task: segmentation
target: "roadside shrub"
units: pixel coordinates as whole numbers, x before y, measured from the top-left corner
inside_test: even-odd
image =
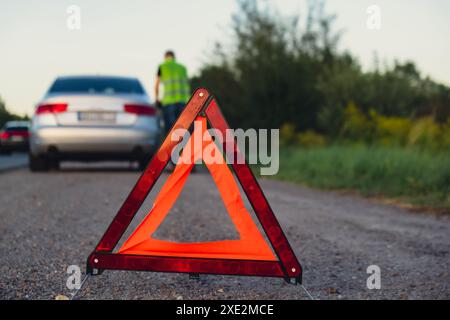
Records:
[[[432,116],[424,117],[416,119],[411,119],[402,117],[381,115],[372,109],[367,115],[353,103],[349,103],[343,113],[343,124],[341,130],[341,142],[349,143],[359,145],[363,144],[385,146],[410,146],[433,151],[446,150],[450,148],[450,117],[444,124],[438,124]]]
[[[408,136],[411,129],[412,123],[410,119],[398,117],[390,117],[379,115],[374,111],[371,111],[370,116],[371,120],[374,122],[373,127],[375,128],[374,133],[374,137],[371,139],[378,144],[384,146],[402,146],[407,144],[408,140]]]
[[[294,124],[289,123],[285,124],[280,128],[281,145],[286,146],[318,147],[326,145],[329,142],[348,145],[361,146],[366,145],[390,147],[400,146],[405,147],[407,146],[435,152],[450,150],[450,117],[447,121],[440,124],[431,116],[414,119],[406,118],[395,116],[387,116],[381,115],[372,109],[366,114],[353,103],[349,103],[343,113],[343,122],[340,137],[326,137],[311,130],[298,133]]]
[[[371,139],[372,128],[372,124],[366,115],[351,101],[344,110],[343,115],[343,124],[341,130],[341,136],[352,141],[359,142],[369,142]]]
[[[426,117],[419,119],[415,120],[413,124],[409,133],[408,140],[408,144],[412,146],[418,146],[423,148],[434,149],[439,149],[439,135],[441,130],[439,125],[435,123],[432,117]]]
[[[296,140],[296,130],[295,125],[294,125],[290,123],[286,123],[285,125],[284,123],[280,129],[280,145],[284,146],[291,145],[295,144]]]
[[[450,151],[450,118],[448,118],[446,123],[442,125],[440,129],[439,140],[439,144],[441,145],[443,149],[448,150]]]
[[[321,147],[326,145],[326,139],[324,136],[317,133],[311,130],[308,130],[308,131],[300,133],[297,134],[297,141],[300,146],[308,148],[315,147]]]

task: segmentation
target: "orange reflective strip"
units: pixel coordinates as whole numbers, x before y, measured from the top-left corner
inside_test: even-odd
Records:
[[[194,139],[190,138],[182,154],[182,158],[189,155],[187,150],[193,151],[190,155],[190,160],[188,164],[179,161],[174,171],[169,177],[156,198],[152,209],[118,251],[117,253],[185,257],[266,260],[277,261],[276,257],[259,231],[246,208],[242,199],[239,188],[225,160],[220,164],[206,164],[218,189],[228,213],[240,236],[240,240],[230,240],[193,243],[182,243],[153,239],[152,236],[167,215],[179,196],[196,161],[202,158],[205,147],[213,148],[214,152],[220,152],[207,131],[206,117],[197,117],[196,121],[202,121],[201,132],[204,139],[202,144],[194,144]],[[193,137],[197,134],[198,127],[194,128]]]

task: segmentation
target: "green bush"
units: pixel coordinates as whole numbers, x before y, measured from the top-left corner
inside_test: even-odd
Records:
[[[295,125],[294,125],[290,123],[286,123],[281,126],[280,131],[280,145],[282,146],[286,146],[295,144],[296,136],[296,130]]]
[[[326,138],[322,135],[317,133],[312,130],[309,130],[305,132],[297,132],[295,126],[290,123],[285,123],[280,129],[280,145],[285,147],[286,146],[290,146],[313,147],[321,147],[326,145]]]
[[[370,118],[373,123],[374,131],[372,140],[378,144],[384,146],[394,146],[405,145],[408,140],[408,136],[411,129],[412,123],[410,119],[398,117],[390,117],[379,115],[374,111],[371,111]]]
[[[345,138],[355,142],[367,142],[371,140],[373,129],[373,124],[368,118],[355,104],[351,102],[346,107],[343,112],[343,122],[341,130],[341,136],[345,137]]]
[[[441,129],[439,125],[434,122],[433,118],[429,117],[425,117],[417,120],[414,122],[410,131],[409,134],[408,144],[414,146],[419,146],[425,148],[434,149],[438,149],[439,147]]]
[[[440,131],[439,138],[440,144],[444,150],[450,150],[450,118],[449,118],[446,123],[441,126]]]
[[[297,134],[297,141],[299,146],[308,148],[315,147],[322,147],[326,145],[326,139],[324,136],[317,133],[311,130],[305,132]]]
[[[371,110],[366,114],[353,103],[349,103],[343,113],[343,123],[340,136],[341,140],[348,143],[357,144],[364,144],[384,146],[410,146],[417,147],[421,149],[427,149],[431,151],[448,150],[450,146],[450,117],[445,124],[439,124],[431,116],[414,119],[392,116],[388,117]]]

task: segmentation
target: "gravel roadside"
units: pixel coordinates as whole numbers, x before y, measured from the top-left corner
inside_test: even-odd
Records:
[[[402,209],[347,195],[312,190],[282,182],[263,180],[261,184],[289,240],[304,268],[304,283],[314,297],[321,299],[450,299],[450,220],[448,216],[437,217],[420,213],[411,213]],[[66,288],[66,266],[76,264],[84,268],[86,258],[96,244],[140,174],[123,168],[107,170],[75,168],[56,172],[33,174],[24,169],[0,173],[0,299],[52,299],[59,294],[69,295],[70,291]],[[92,278],[79,296],[84,299],[308,299],[299,286],[289,285],[278,279],[220,276],[201,276],[199,281],[189,279],[188,275],[139,272],[105,271],[101,276]],[[237,237],[212,181],[208,174],[200,172],[190,176],[186,186],[168,218],[157,232],[157,236],[165,239],[191,241],[214,240]],[[368,290],[366,286],[368,265],[378,265],[381,269],[381,290]],[[155,195],[154,190],[140,212],[141,216],[147,212]]]

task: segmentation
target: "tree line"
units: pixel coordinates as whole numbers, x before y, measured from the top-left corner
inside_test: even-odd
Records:
[[[4,101],[0,98],[0,129],[3,127],[6,122],[16,120],[29,120],[28,116],[22,117],[18,115],[12,113],[7,110]]]
[[[205,86],[216,95],[228,120],[233,127],[251,128],[280,128],[288,124],[299,132],[312,131],[332,139],[346,134],[349,109],[355,108],[369,119],[372,113],[383,117],[406,118],[412,120],[424,117],[431,118],[438,124],[446,124],[450,115],[450,88],[422,75],[413,61],[397,62],[382,65],[374,58],[374,66],[371,71],[364,71],[357,58],[349,52],[337,49],[342,34],[333,27],[336,16],[327,14],[324,1],[310,1],[306,21],[302,22],[299,16],[282,16],[268,6],[262,7],[254,0],[239,1],[239,9],[232,19],[231,45],[218,42],[210,56],[209,61],[191,81],[193,87]]]

